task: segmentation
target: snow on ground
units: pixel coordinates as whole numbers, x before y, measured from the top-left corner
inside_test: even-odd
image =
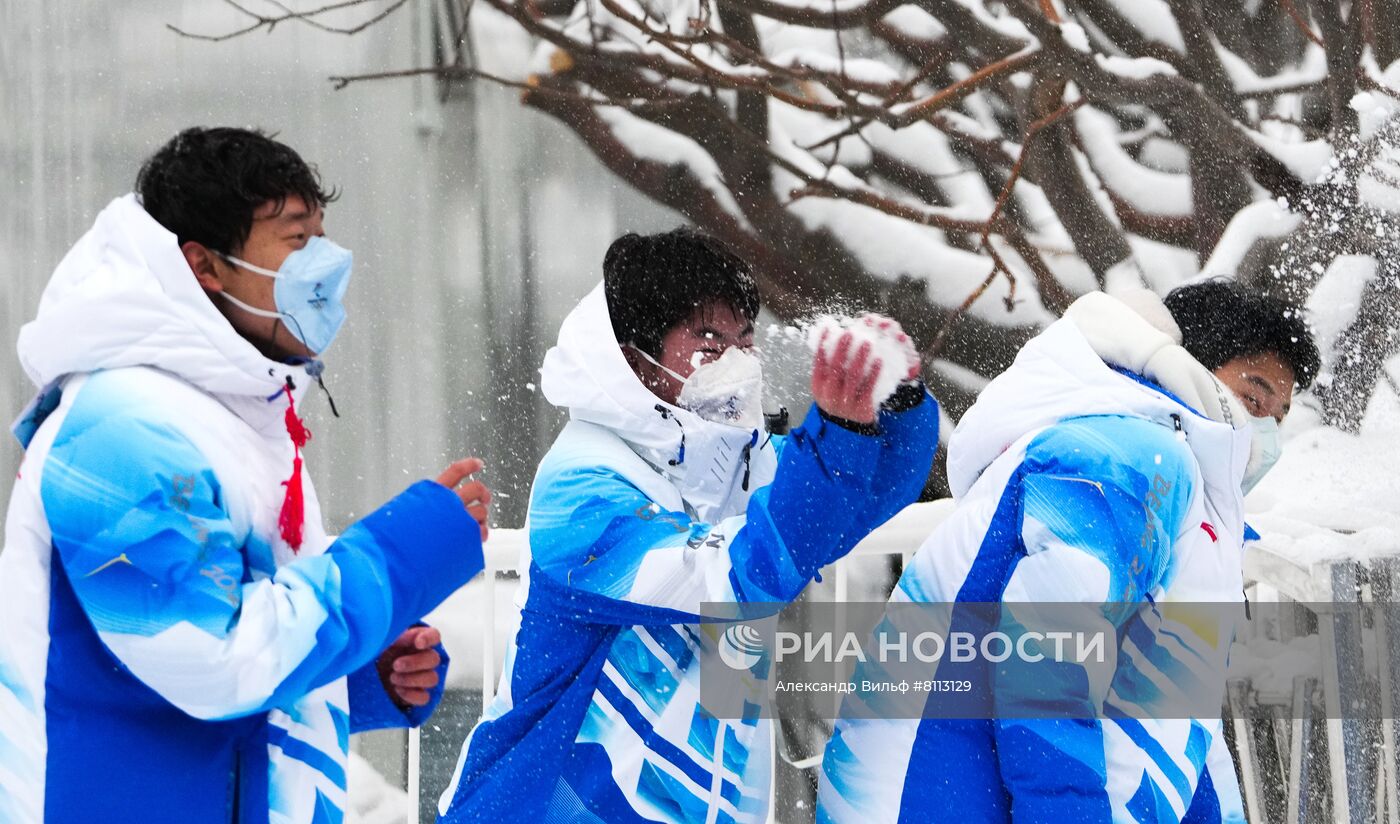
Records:
[[[349,755],[347,779],[350,793],[350,801],[345,824],[409,824],[409,799],[406,791],[390,784],[364,757],[352,750]]]
[[[487,588],[486,575],[479,575],[427,616],[425,622],[441,630],[444,646],[452,657],[446,685],[451,689],[480,690],[482,685],[483,657],[483,623],[487,612],[484,608]],[[492,657],[493,684],[499,677],[501,661],[519,626],[519,610],[514,601],[520,588],[518,578],[500,577],[495,579],[491,601],[495,624]],[[515,569],[526,541],[525,530],[494,529],[491,533],[485,549],[487,569]]]

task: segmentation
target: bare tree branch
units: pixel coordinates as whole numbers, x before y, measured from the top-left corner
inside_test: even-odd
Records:
[[[226,41],[265,28],[270,33],[282,22],[298,22],[325,32],[343,35],[355,35],[383,21],[404,6],[409,0],[390,0],[389,5],[361,23],[350,27],[338,27],[321,23],[317,18],[330,13],[358,6],[376,3],[380,0],[343,0],[301,12],[294,11],[278,0],[267,1],[283,11],[278,15],[267,15],[256,13],[235,0],[224,0],[225,3],[253,20],[248,26],[218,35],[209,35],[187,32],[171,24],[166,24],[168,29],[184,37],[212,42]]]

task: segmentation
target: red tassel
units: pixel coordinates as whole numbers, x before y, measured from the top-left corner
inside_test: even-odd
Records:
[[[280,535],[290,545],[294,552],[299,550],[303,539],[304,505],[301,476],[302,460],[298,454],[294,460],[293,474],[289,480],[282,484],[287,488],[279,518]]]
[[[304,510],[304,501],[302,485],[302,458],[299,450],[311,439],[311,434],[295,411],[292,390],[290,384],[284,389],[288,400],[288,406],[285,412],[285,424],[290,438],[294,445],[294,459],[292,476],[284,484],[286,491],[278,522],[281,536],[296,553],[303,542]]]

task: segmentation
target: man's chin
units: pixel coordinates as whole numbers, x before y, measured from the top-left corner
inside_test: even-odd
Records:
[[[299,362],[309,359],[315,359],[319,357],[304,346],[289,347],[278,342],[271,342],[264,340],[259,340],[247,335],[242,336],[251,344],[266,358],[281,363]]]

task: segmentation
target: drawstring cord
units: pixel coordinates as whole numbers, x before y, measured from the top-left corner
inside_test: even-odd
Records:
[[[673,420],[680,429],[681,437],[677,458],[668,461],[669,465],[673,467],[683,464],[685,460],[686,442],[686,434],[683,425],[677,416],[676,418],[664,405],[658,404],[654,408],[665,419]]]
[[[300,365],[304,367],[308,375],[315,380],[322,391],[326,396],[330,409],[334,417],[339,418],[339,413],[333,397],[324,383],[323,376],[325,366],[323,361],[312,358],[298,358],[288,361],[294,365]]]
[[[326,396],[331,411],[334,417],[338,418],[340,417],[333,397],[326,386],[321,376],[317,374],[316,379],[317,383],[322,391]]]
[[[686,435],[684,427],[679,418],[674,415],[663,405],[658,404],[653,407],[663,418],[674,421],[680,430],[681,438],[677,458],[669,460],[668,464],[673,467],[683,464],[685,460],[686,444]],[[749,443],[744,446],[743,451],[744,473],[741,484],[742,491],[748,491],[751,477],[751,451],[758,441],[759,435],[759,430],[753,430]]]
[[[745,445],[743,450],[744,472],[741,485],[741,489],[746,492],[749,490],[751,466],[750,459],[752,449],[757,443],[759,434],[759,430],[754,430],[749,443]]]
[[[296,553],[303,542],[303,527],[305,518],[302,482],[302,461],[301,450],[311,438],[311,433],[296,413],[294,397],[295,384],[289,374],[283,389],[287,400],[287,407],[284,414],[285,427],[294,446],[293,470],[290,478],[284,483],[286,491],[278,523],[281,536]]]

